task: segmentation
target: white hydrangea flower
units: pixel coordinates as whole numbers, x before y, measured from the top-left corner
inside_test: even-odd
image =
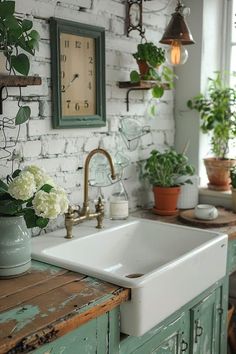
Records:
[[[64,189],[60,187],[56,186],[58,187],[53,188],[52,191],[53,192],[57,194],[58,196],[60,207],[61,209],[60,214],[64,214],[67,211],[69,202],[67,196],[67,195]]]
[[[13,179],[13,181],[9,183],[8,190],[9,193],[13,198],[25,201],[31,198],[37,190],[35,181],[34,176],[33,174],[27,171],[22,171],[17,177]]]
[[[68,202],[67,197],[65,192],[62,188],[56,187],[58,188],[54,188],[48,193],[42,190],[41,190],[36,193],[32,203],[35,210],[36,215],[42,217],[51,219],[55,219],[58,215],[62,214],[67,210],[68,206]]]
[[[46,172],[42,169],[35,165],[31,165],[26,167],[25,167],[24,171],[28,171],[28,172],[32,173],[35,179],[37,190],[41,188],[44,184],[48,184],[52,186],[55,186],[55,183],[50,176],[46,174]]]

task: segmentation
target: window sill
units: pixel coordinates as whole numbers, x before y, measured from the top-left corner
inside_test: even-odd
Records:
[[[231,191],[224,191],[224,192],[209,190],[209,189],[205,187],[201,187],[200,189],[199,187],[199,203],[204,204],[211,204],[216,206],[220,206],[231,209],[232,207],[232,202]]]

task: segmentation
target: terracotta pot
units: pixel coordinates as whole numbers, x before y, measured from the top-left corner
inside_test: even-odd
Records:
[[[146,61],[140,60],[136,62],[138,63],[136,64],[138,64],[141,77],[143,77],[148,74],[149,68],[149,67]]]
[[[160,215],[173,215],[177,213],[177,205],[178,199],[180,192],[180,187],[172,187],[168,188],[162,187],[153,187],[154,198],[155,202],[154,212]]]
[[[235,164],[236,166],[236,160],[232,159],[223,159],[211,158],[207,158],[203,160],[206,168],[208,179],[209,179],[208,188],[212,190],[225,191],[230,190],[230,168],[232,168]]]

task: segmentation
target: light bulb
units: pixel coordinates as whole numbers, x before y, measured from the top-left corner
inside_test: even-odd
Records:
[[[167,61],[170,65],[174,65],[174,66],[183,64],[187,61],[188,57],[188,51],[182,46],[181,41],[177,40],[173,40],[173,41],[166,53],[166,57]]]

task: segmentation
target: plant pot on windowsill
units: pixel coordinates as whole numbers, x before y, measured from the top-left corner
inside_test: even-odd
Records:
[[[206,158],[204,159],[204,163],[206,168],[208,179],[209,179],[208,188],[212,190],[223,191],[231,190],[230,189],[230,169],[234,166],[236,165],[236,160],[232,159],[223,159],[215,158],[211,157],[213,158]]]
[[[235,109],[236,101],[236,90],[235,88],[224,85],[228,78],[225,73],[216,72],[215,78],[208,78],[208,87],[205,95],[201,93],[187,102],[187,106],[191,109],[197,110],[200,114],[202,132],[211,134],[211,149],[215,158],[208,158],[204,159],[204,164],[205,164],[209,181],[208,188],[211,189],[221,191],[225,191],[230,189],[230,168],[236,164],[236,160],[228,159],[227,154],[229,151],[229,140],[236,138],[236,113]]]

